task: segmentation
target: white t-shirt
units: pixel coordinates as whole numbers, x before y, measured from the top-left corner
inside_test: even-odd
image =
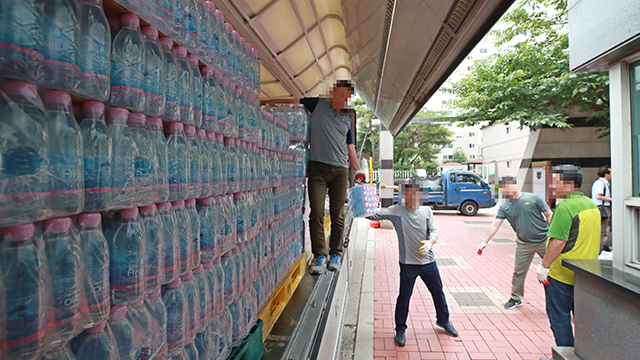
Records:
[[[591,195],[592,200],[597,207],[602,205],[607,206],[611,206],[611,202],[607,201],[603,201],[596,198],[597,194],[603,195],[608,198],[611,198],[610,187],[610,183],[604,178],[600,178],[594,182],[592,186]]]

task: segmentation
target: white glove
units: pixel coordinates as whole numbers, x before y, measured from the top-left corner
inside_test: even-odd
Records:
[[[487,243],[483,241],[478,245],[477,252],[478,255],[482,255],[484,249],[486,248],[487,244]]]
[[[548,276],[550,269],[548,268],[543,267],[542,264],[538,266],[537,273],[537,277],[539,282],[544,285],[549,285]]]
[[[430,240],[425,240],[420,242],[424,245],[422,245],[419,250],[419,254],[425,256],[428,254],[432,247],[432,244]]]

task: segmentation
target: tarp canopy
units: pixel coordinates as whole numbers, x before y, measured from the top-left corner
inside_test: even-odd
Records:
[[[338,79],[352,79],[358,93],[372,109],[384,125],[395,135],[405,126],[509,7],[514,0],[213,0],[217,8],[223,11],[226,18],[258,51],[261,62],[261,99],[280,99],[316,96],[327,91],[331,83]]]

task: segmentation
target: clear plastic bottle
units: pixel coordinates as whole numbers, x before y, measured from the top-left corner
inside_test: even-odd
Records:
[[[179,260],[180,254],[178,229],[176,223],[176,219],[170,202],[165,202],[157,205],[158,213],[161,217],[162,229],[163,235],[162,235],[164,251],[164,263],[162,279],[162,284],[164,285],[170,283],[178,277]]]
[[[149,202],[150,198],[153,201],[154,191],[158,184],[157,161],[154,144],[147,130],[145,115],[138,113],[130,113],[128,122],[132,139],[137,149],[137,155],[134,160],[135,172],[135,197],[134,204],[139,206]]]
[[[128,126],[127,121],[129,114],[126,109],[118,108],[111,108],[108,123],[108,132],[112,142],[112,164],[111,171],[113,198],[110,209],[121,209],[133,206],[135,199],[135,160],[138,151]]]
[[[76,357],[71,350],[68,343],[65,342],[55,346],[49,350],[44,355],[39,358],[45,360],[76,360]]]
[[[214,352],[218,348],[214,345],[217,345],[217,342],[214,342],[213,335],[213,326],[208,326],[203,331],[198,333],[194,342],[196,348],[198,352],[199,359],[217,359],[217,358]]]
[[[228,170],[228,161],[227,150],[224,143],[224,139],[223,135],[218,133],[216,136],[216,143],[218,147],[218,153],[220,157],[220,173],[219,190],[218,192],[220,195],[225,194],[229,191],[228,176],[227,172]]]
[[[221,192],[221,167],[222,165],[220,157],[220,152],[216,140],[216,133],[207,130],[207,142],[210,152],[210,157],[212,165],[211,168],[211,182],[210,195],[215,196],[219,195]]]
[[[191,238],[190,240],[191,252],[189,264],[189,269],[193,269],[199,265],[201,261],[200,242],[200,225],[201,223],[196,206],[196,199],[189,199],[185,201],[185,211],[188,215],[190,228],[190,234]]]
[[[224,23],[225,28],[226,32],[225,36],[227,40],[227,72],[225,78],[227,78],[231,81],[235,81],[236,71],[236,63],[235,44],[235,40],[233,34],[233,26],[229,23]]]
[[[146,121],[149,135],[152,141],[156,155],[157,164],[155,166],[157,169],[157,183],[154,189],[151,197],[153,202],[163,202],[168,200],[169,196],[169,169],[168,158],[167,141],[163,132],[161,119],[156,117],[149,117]]]
[[[160,329],[158,323],[151,315],[145,305],[144,295],[140,300],[128,306],[127,313],[127,318],[132,325],[135,331],[134,335],[140,343],[140,352],[137,359],[150,359],[157,353],[162,342]]]
[[[184,27],[182,18],[183,16],[183,9],[184,7],[183,0],[172,0],[173,4],[173,32],[171,37],[181,44],[184,40]]]
[[[74,90],[78,85],[80,78],[80,69],[78,65],[78,57],[77,40],[79,36],[79,28],[77,4],[75,0],[52,0],[44,2],[43,42],[41,43],[42,53],[44,57],[43,68],[43,78],[42,83],[44,87],[66,90]]]
[[[219,61],[217,65],[216,71],[226,74],[228,70],[228,46],[229,46],[226,34],[226,27],[224,21],[224,13],[220,10],[215,10],[214,13],[215,17],[216,31],[213,33],[217,34],[219,50],[218,48],[219,56]]]
[[[198,28],[197,18],[195,14],[195,0],[176,0],[182,2],[182,13],[181,22],[183,26],[184,30],[184,42],[187,48],[190,52],[194,52],[197,48],[198,41],[197,26]]]
[[[121,305],[133,303],[140,299],[144,291],[145,257],[145,243],[144,238],[145,234],[138,218],[138,208],[120,210],[121,219],[119,224],[111,230],[105,230],[105,235],[109,244],[110,265],[111,303],[117,305]]]
[[[122,19],[121,28],[113,43],[111,55],[111,91],[109,101],[112,105],[125,108],[136,112],[144,110],[145,99],[143,87],[144,81],[144,71],[145,57],[143,40],[139,25],[139,18],[131,14],[123,14]]]
[[[206,286],[207,293],[205,299],[209,302],[206,304],[207,314],[207,326],[214,323],[217,312],[217,305],[216,303],[219,297],[223,301],[221,290],[216,273],[217,270],[213,267],[213,262],[202,262],[203,268],[202,277]]]
[[[0,76],[4,77],[29,81],[38,81],[42,76],[43,55],[41,51],[41,45],[44,40],[42,26],[44,14],[44,0],[2,0],[0,6],[3,10],[0,14],[0,64]],[[23,31],[16,31],[17,27]]]
[[[187,197],[190,198],[199,198],[202,188],[202,176],[200,164],[202,160],[199,146],[196,137],[196,130],[194,126],[188,125],[185,128],[186,140],[188,151],[187,150],[189,165],[189,183]]]
[[[78,65],[81,72],[79,85],[76,92],[81,96],[104,102],[108,99],[110,90],[110,72],[111,40],[108,22],[103,9],[102,0],[79,0],[79,19],[78,52]]]
[[[209,315],[212,311],[210,309],[212,305],[211,303],[209,285],[206,278],[202,264],[201,264],[193,270],[193,278],[198,294],[199,303],[198,304],[199,308],[198,317],[196,323],[196,334],[203,332],[206,328],[208,324]]]
[[[39,249],[34,236],[35,228],[32,223],[29,223],[2,228],[3,240],[0,244],[0,265],[4,286],[4,293],[2,297],[6,303],[4,307],[5,313],[1,315],[4,321],[3,334],[4,345],[3,354],[7,359],[37,359],[44,343],[47,326],[47,307],[48,301],[45,281],[48,275],[48,270],[43,252]]]
[[[98,213],[87,213],[79,215],[79,222],[80,226],[79,237],[80,241],[79,245],[82,253],[85,269],[83,293],[86,300],[86,305],[83,309],[84,319],[84,327],[90,327],[95,326],[105,321],[109,317],[110,303],[109,264],[109,246],[100,226],[101,222],[101,215]]]
[[[156,210],[156,205],[152,204],[140,208],[140,219],[145,228],[145,250],[146,254],[145,261],[145,289],[144,294],[153,292],[160,288],[162,271],[164,267],[164,234],[162,230],[162,225],[160,216]]]
[[[159,24],[162,24],[158,28],[166,34],[170,34],[173,29],[173,4],[174,0],[158,0],[158,10]]]
[[[109,208],[113,195],[111,191],[112,144],[111,138],[109,137],[104,115],[104,106],[101,102],[95,101],[88,101],[83,104],[83,119],[80,125],[80,131],[82,135],[82,139],[84,155],[84,176],[85,198],[83,211],[87,212],[96,211],[105,211]]]
[[[185,210],[185,200],[172,201],[172,206],[175,212],[177,229],[178,229],[179,243],[179,268],[178,275],[182,276],[190,270],[190,261],[192,254],[192,240],[190,218],[189,214]]]
[[[94,360],[98,359],[111,360],[118,360],[119,358],[118,350],[115,346],[115,340],[109,326],[108,327],[107,320],[97,325],[86,330],[85,336],[75,338],[72,342],[72,347],[78,360]]]
[[[193,107],[193,117],[192,124],[197,127],[201,127],[203,118],[203,80],[200,72],[199,65],[199,60],[197,56],[193,55],[188,55],[188,60],[190,72],[191,84],[190,88],[191,92]]]
[[[224,140],[226,153],[227,167],[227,178],[228,186],[227,191],[232,193],[239,191],[238,178],[238,157],[235,143],[235,139],[231,138],[225,138]]]
[[[231,346],[235,347],[239,346],[243,339],[242,332],[245,325],[244,322],[244,307],[240,298],[229,305],[228,309],[229,309],[232,319],[232,339]]]
[[[145,296],[145,306],[157,326],[154,336],[152,356],[160,356],[161,359],[163,355],[166,357],[167,348],[166,341],[167,315],[167,311],[161,296],[161,288]]]
[[[201,168],[201,188],[200,199],[212,195],[213,183],[212,176],[213,178],[213,167],[212,152],[210,148],[210,145],[207,141],[206,135],[206,131],[202,129],[197,129],[197,140],[201,155],[201,160],[200,164]]]
[[[205,21],[206,29],[207,57],[206,55],[207,63],[212,67],[216,68],[219,61],[219,43],[217,31],[217,20],[215,17],[215,5],[210,1],[204,1],[203,3],[204,7],[203,18]]]
[[[245,197],[243,193],[234,193],[233,196],[234,202],[236,209],[237,213],[236,222],[237,235],[236,239],[238,244],[243,244],[246,240],[246,218],[245,201]]]
[[[182,279],[179,277],[163,288],[163,301],[165,305],[167,313],[167,325],[166,329],[168,352],[169,356],[176,356],[180,354],[184,348],[185,344],[185,338],[186,320],[187,312],[185,295],[182,288]]]
[[[46,204],[49,196],[49,181],[47,151],[47,138],[46,134],[47,122],[42,102],[38,94],[36,84],[20,81],[10,81],[1,89],[5,92],[0,94],[0,111],[3,115],[3,119],[0,123],[0,152],[3,158],[0,174],[0,192],[2,200],[0,202],[0,226],[4,227],[25,222],[41,220],[49,216],[51,212],[47,208]]]
[[[50,181],[51,194],[49,198],[49,207],[57,216],[75,214],[80,212],[84,203],[84,166],[82,136],[78,125],[72,113],[71,97],[67,92],[56,90],[50,90],[45,93],[45,107],[47,111],[47,125]]]
[[[191,341],[190,343],[186,345],[182,356],[187,360],[199,360],[199,354],[197,349],[195,345],[195,341]]]
[[[161,89],[162,87],[165,98],[165,103],[162,118],[169,121],[178,121],[180,118],[180,110],[178,104],[177,69],[177,65],[173,49],[173,41],[169,38],[165,37],[161,37],[159,41],[162,50],[163,64],[163,79]]]
[[[216,71],[214,73],[214,82],[211,84],[216,88],[213,90],[211,90],[209,96],[213,95],[213,104],[212,104],[215,108],[215,114],[217,122],[216,126],[214,129],[215,132],[225,135],[227,130],[226,126],[227,108],[226,91],[222,72]]]
[[[191,172],[188,152],[189,150],[183,130],[184,124],[177,122],[170,123],[170,134],[167,143],[169,163],[169,183],[170,191],[169,200],[173,201],[186,199],[189,192],[189,183]]]
[[[142,344],[139,337],[137,335],[133,326],[127,317],[128,310],[126,305],[116,305],[111,308],[111,313],[108,322],[110,328],[113,335],[115,345],[120,359],[137,359],[141,351]]]
[[[146,26],[142,28],[142,33],[144,37],[144,48],[145,52],[144,75],[143,83],[144,97],[144,113],[149,116],[159,116],[163,113],[164,109],[163,76],[163,59],[158,40],[158,30],[150,26]]]
[[[189,270],[186,274],[182,276],[182,285],[185,297],[186,318],[185,319],[185,342],[189,343],[196,339],[195,338],[198,320],[200,315],[200,305],[199,294],[194,281],[192,270]]]
[[[190,69],[187,60],[187,50],[181,46],[175,46],[174,48],[177,70],[177,97],[180,110],[180,121],[185,124],[193,124],[193,98],[191,86],[192,84]]]
[[[235,291],[238,286],[238,281],[236,268],[236,264],[234,261],[233,255],[230,250],[221,257],[221,265],[223,269],[224,273],[224,283],[223,287],[224,301],[224,306],[229,306],[233,301],[235,297]]]
[[[211,262],[216,256],[217,247],[216,240],[216,226],[219,226],[215,221],[213,208],[214,200],[212,197],[207,197],[202,199],[199,211],[200,225],[200,238],[201,260],[203,262]]]
[[[203,61],[208,62],[207,60],[209,55],[208,42],[208,18],[204,3],[200,0],[193,0],[194,10],[194,14],[196,18],[196,31],[198,39],[197,48],[195,52]]]

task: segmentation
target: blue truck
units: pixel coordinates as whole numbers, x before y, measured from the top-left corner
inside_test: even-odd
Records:
[[[421,196],[421,204],[430,206],[434,209],[438,209],[457,210],[464,215],[471,216],[476,215],[479,208],[489,208],[496,205],[496,200],[493,195],[489,185],[477,175],[471,172],[465,171],[450,171],[442,174],[442,176],[434,180],[429,180],[413,179],[424,184]],[[394,201],[399,202],[400,196],[397,192],[394,196]]]

